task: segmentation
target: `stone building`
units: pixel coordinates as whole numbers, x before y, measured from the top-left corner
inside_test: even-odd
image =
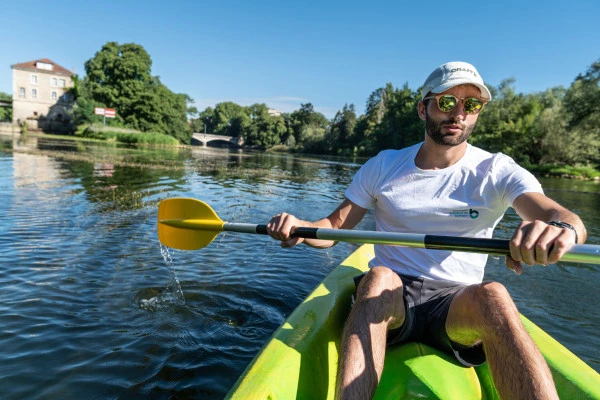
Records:
[[[46,58],[45,58],[12,65],[13,75],[13,123],[20,124],[27,123],[28,129],[39,129],[57,132],[70,131],[70,110],[73,104],[72,96],[67,90],[73,86],[72,72]]]

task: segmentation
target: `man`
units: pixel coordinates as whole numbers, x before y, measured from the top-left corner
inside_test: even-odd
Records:
[[[474,66],[463,62],[450,62],[439,67],[426,79],[417,113],[425,122],[426,134],[423,142],[405,149],[384,151],[366,163],[357,173],[347,191],[345,200],[326,218],[313,222],[304,221],[285,213],[273,217],[267,226],[269,234],[282,242],[282,247],[291,247],[301,242],[314,247],[330,247],[335,242],[293,237],[294,229],[301,226],[350,229],[357,225],[370,207],[374,207],[377,230],[488,238],[508,207],[512,206],[523,220],[515,231],[510,242],[511,255],[506,258],[506,266],[520,275],[523,263],[530,265],[555,263],[573,245],[586,240],[586,230],[579,217],[545,196],[537,180],[505,155],[489,153],[468,144],[467,140],[486,102],[491,101],[491,95]],[[478,365],[487,360],[496,386],[502,398],[513,399],[558,398],[548,366],[519,319],[517,308],[505,288],[497,282],[482,282],[487,256],[451,251],[415,249],[378,245],[369,270],[357,286],[356,300],[344,327],[336,395],[343,399],[365,399],[373,396],[382,373],[386,346],[407,341],[420,341],[445,350],[454,355],[464,365]]]

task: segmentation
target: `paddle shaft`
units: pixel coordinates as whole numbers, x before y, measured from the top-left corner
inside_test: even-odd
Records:
[[[387,232],[300,227],[295,230],[294,236],[310,239],[331,240],[349,242],[393,245],[417,248],[471,252],[502,256],[510,254],[509,240],[480,238],[470,238],[433,235]],[[575,262],[600,264],[600,246],[590,245],[576,245],[560,259],[564,262]],[[227,223],[223,223],[223,231],[228,231],[244,233],[268,234],[266,225],[261,225],[241,223]]]
[[[266,225],[223,222],[209,205],[199,200],[188,198],[172,198],[161,201],[158,211],[158,235],[161,243],[173,248],[184,250],[197,250],[210,244],[220,232],[225,231],[248,233],[268,234]],[[489,239],[403,233],[300,227],[295,230],[295,235],[303,238],[362,243],[381,244],[420,248],[481,253],[496,255],[506,255],[510,254],[509,240]],[[574,245],[566,254],[562,256],[561,261],[600,264],[600,245]]]

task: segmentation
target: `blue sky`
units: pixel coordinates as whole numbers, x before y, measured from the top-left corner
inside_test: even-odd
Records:
[[[232,101],[242,105],[265,103],[270,107],[290,112],[309,102],[330,118],[346,104],[353,104],[361,115],[370,92],[390,82],[399,87],[406,83],[416,90],[434,68],[447,61],[461,60],[473,63],[488,84],[496,86],[504,79],[515,77],[517,91],[525,93],[538,92],[559,85],[567,87],[596,60],[600,59],[600,0],[564,1],[547,0],[513,1],[351,1],[230,1],[224,0],[198,1],[44,1],[7,1],[1,8],[2,39],[0,43],[0,91],[12,93],[12,73],[9,65],[39,58],[48,58],[81,76],[85,75],[84,64],[108,41],[141,44],[153,59],[152,74],[158,76],[171,91],[190,94],[199,110],[223,101]]]

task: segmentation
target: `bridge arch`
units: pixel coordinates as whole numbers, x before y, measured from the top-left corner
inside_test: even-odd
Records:
[[[210,134],[202,133],[193,133],[192,138],[192,144],[196,144],[193,142],[198,142],[202,144],[203,147],[206,147],[208,143],[216,141],[220,141],[225,142],[234,147],[241,147],[244,143],[243,137],[238,137],[219,135]]]

